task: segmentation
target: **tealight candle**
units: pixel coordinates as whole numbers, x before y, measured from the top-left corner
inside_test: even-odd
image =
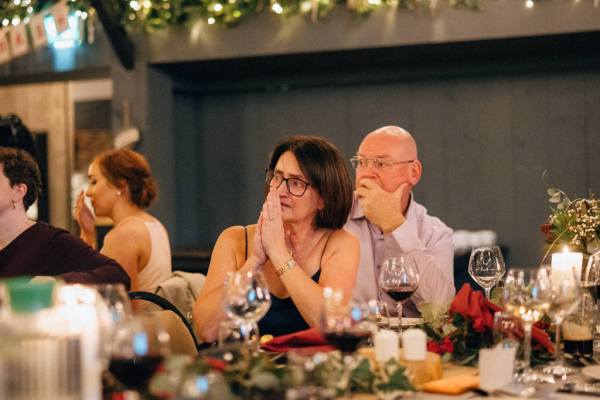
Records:
[[[565,247],[562,253],[556,253],[552,254],[551,271],[550,279],[553,284],[556,285],[561,281],[567,279],[573,279],[573,268],[578,279],[580,279],[583,257],[583,253],[569,252],[567,247]]]
[[[395,332],[388,330],[380,330],[375,336],[374,342],[375,354],[375,358],[377,362],[382,362],[384,363],[391,359],[397,359],[398,357],[399,341],[398,336]]]
[[[410,361],[421,361],[426,359],[426,334],[422,330],[418,329],[408,329],[402,333],[402,337],[403,359]]]

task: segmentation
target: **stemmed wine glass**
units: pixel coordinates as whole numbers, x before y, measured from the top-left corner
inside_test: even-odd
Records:
[[[128,390],[132,390],[136,392],[144,392],[148,382],[170,350],[169,344],[170,338],[157,315],[143,314],[144,315],[131,316],[120,321],[115,328],[110,354],[109,372]]]
[[[270,294],[263,276],[260,271],[249,271],[245,272],[235,272],[228,274],[225,286],[224,297],[224,308],[229,318],[239,323],[241,331],[244,337],[244,342],[249,348],[254,344],[258,345],[258,342],[252,343],[251,332],[257,332],[256,324],[267,312],[271,304]],[[256,337],[258,341],[258,333]]]
[[[398,315],[398,332],[402,333],[402,319],[403,303],[411,297],[418,288],[419,282],[419,275],[416,263],[412,256],[405,255],[396,257],[389,257],[383,262],[379,278],[379,288],[395,301]]]
[[[344,365],[345,398],[351,398],[351,387],[350,376],[352,371],[356,366],[356,359],[354,355],[359,346],[369,341],[377,328],[370,318],[368,307],[351,301],[344,301],[343,297],[339,291],[333,291],[327,287],[324,292],[324,299],[321,316],[320,329],[327,341],[341,352]]]
[[[521,269],[510,269],[504,288],[504,304],[506,311],[522,320],[525,335],[524,340],[524,369],[519,378],[524,383],[534,382],[538,381],[538,376],[532,371],[530,366],[531,348],[531,336],[533,324],[541,319],[550,307],[553,294],[552,286],[546,269],[542,268],[527,272]]]
[[[491,294],[491,290],[500,279],[501,279],[505,272],[505,263],[499,246],[488,246],[484,247],[477,247],[472,250],[469,261],[468,271],[471,277],[484,289],[486,297],[490,300]]]
[[[586,269],[582,273],[581,287],[589,292],[589,293],[597,304],[600,296],[600,251],[590,256]]]
[[[574,269],[572,275],[564,280],[564,277],[557,281],[553,281],[553,295],[549,311],[549,315],[553,318],[556,328],[555,348],[556,355],[555,362],[549,366],[543,369],[543,372],[557,376],[563,376],[576,373],[577,369],[565,365],[561,344],[561,325],[565,318],[576,310],[582,298],[582,292],[580,286],[579,278]]]

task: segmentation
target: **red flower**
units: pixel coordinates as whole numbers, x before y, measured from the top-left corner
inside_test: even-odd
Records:
[[[227,365],[223,360],[212,358],[208,358],[208,356],[205,360],[206,362],[211,368],[216,369],[220,371],[224,371]]]
[[[552,230],[552,225],[548,223],[547,223],[540,225],[540,228],[542,232],[547,243],[552,243],[554,239],[553,228]]]
[[[436,342],[432,340],[429,340],[427,343],[427,351],[439,354],[442,354],[443,352],[440,345]]]
[[[481,333],[485,332],[486,329],[485,324],[483,318],[476,318],[473,322],[473,329],[477,332]]]
[[[453,342],[449,336],[446,336],[443,340],[441,346],[440,345],[442,352],[452,353],[454,350]]]

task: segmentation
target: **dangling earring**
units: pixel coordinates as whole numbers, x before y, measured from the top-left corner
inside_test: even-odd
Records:
[[[14,200],[12,200],[12,208],[15,209],[16,209],[16,201]]]
[[[322,220],[324,217],[324,209],[320,209],[319,212],[319,218]]]

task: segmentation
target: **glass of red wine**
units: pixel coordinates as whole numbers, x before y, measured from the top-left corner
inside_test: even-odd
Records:
[[[403,303],[411,297],[418,288],[419,282],[419,275],[416,263],[413,257],[408,255],[401,255],[403,256],[390,257],[385,260],[382,265],[379,278],[379,282],[380,290],[393,299],[396,303],[398,318],[398,333],[402,333],[402,321]]]
[[[169,352],[169,335],[157,316],[151,313],[125,318],[117,324],[113,337],[110,354],[109,372],[119,381],[125,389],[139,393],[145,393],[150,379]]]
[[[369,315],[369,310],[367,306],[350,301],[345,301],[344,297],[338,293],[325,290],[324,300],[321,314],[320,329],[327,341],[341,352],[344,365],[343,378],[345,385],[345,398],[351,398],[351,374],[357,363],[355,353],[360,346],[366,344],[372,337],[377,328],[376,324],[373,323]]]

